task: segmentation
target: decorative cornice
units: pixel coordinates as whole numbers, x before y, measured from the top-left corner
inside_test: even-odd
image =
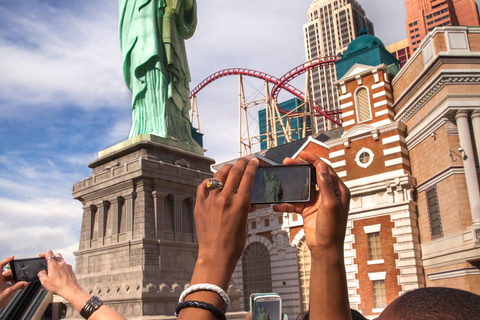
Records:
[[[428,278],[432,281],[445,279],[452,278],[462,277],[476,275],[476,276],[480,275],[480,270],[477,269],[479,268],[472,267],[471,268],[467,268],[451,270],[440,272],[427,274]]]
[[[464,167],[462,166],[452,166],[447,168],[433,176],[429,178],[425,181],[421,183],[417,186],[417,190],[418,192],[422,192],[436,184],[442,181],[455,174],[464,174]]]
[[[449,74],[443,70],[428,84],[426,89],[421,91],[417,96],[412,99],[413,103],[411,103],[397,113],[395,120],[405,123],[409,120],[433,97],[442,89],[447,85],[472,84],[480,84],[480,70],[474,70],[469,72],[475,72],[477,73],[470,76],[466,76],[465,73],[457,74]],[[394,111],[398,111],[399,108],[397,104]]]

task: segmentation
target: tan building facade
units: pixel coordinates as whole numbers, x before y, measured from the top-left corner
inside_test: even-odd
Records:
[[[343,127],[282,146],[262,151],[256,155],[263,163],[278,164],[287,156],[295,158],[302,149],[314,153],[330,164],[350,189],[352,197],[344,247],[348,289],[351,308],[357,309],[368,318],[376,318],[384,307],[404,292],[426,286],[445,286],[463,289],[480,294],[480,195],[479,186],[480,114],[480,27],[449,27],[437,28],[427,36],[407,64],[399,71],[390,65],[372,65],[355,63],[337,83],[344,123]],[[267,206],[249,215],[249,237],[244,255],[238,264],[233,279],[234,285],[244,289],[244,302],[250,290],[260,289],[277,292],[282,296],[284,311],[293,318],[308,309],[309,301],[308,293],[310,257],[305,242],[301,216],[290,213],[275,213]],[[366,34],[364,40],[357,39],[357,44],[367,40],[359,54],[379,43]],[[250,262],[253,258],[258,262],[253,270]],[[248,309],[247,304],[242,301],[244,309]]]
[[[479,234],[480,224],[480,197],[478,173],[478,163],[480,136],[480,104],[479,100],[480,88],[480,27],[444,27],[437,28],[423,42],[409,63],[411,67],[401,71],[393,81],[395,96],[394,108],[397,120],[407,125],[408,133],[406,141],[412,167],[412,174],[417,180],[419,220],[419,230],[422,245],[423,267],[425,271],[427,286],[449,286],[468,290],[480,294],[480,272],[478,268],[480,260]]]

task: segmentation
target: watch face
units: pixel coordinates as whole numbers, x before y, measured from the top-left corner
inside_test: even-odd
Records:
[[[91,305],[96,309],[102,305],[103,303],[97,296],[93,296],[90,301]]]

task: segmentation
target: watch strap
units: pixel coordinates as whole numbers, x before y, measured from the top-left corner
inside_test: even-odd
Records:
[[[88,319],[103,303],[100,298],[94,295],[87,301],[80,312],[80,314],[84,319]]]

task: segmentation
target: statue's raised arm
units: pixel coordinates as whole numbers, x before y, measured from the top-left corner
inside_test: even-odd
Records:
[[[165,138],[170,138],[185,143],[194,143],[191,134],[191,126],[189,118],[190,103],[189,94],[189,88],[190,76],[185,47],[184,40],[190,38],[195,32],[197,21],[196,0],[119,0],[119,24],[120,42],[123,58],[123,68],[125,81],[132,94],[132,125],[129,137],[131,138],[140,134],[151,134]]]

